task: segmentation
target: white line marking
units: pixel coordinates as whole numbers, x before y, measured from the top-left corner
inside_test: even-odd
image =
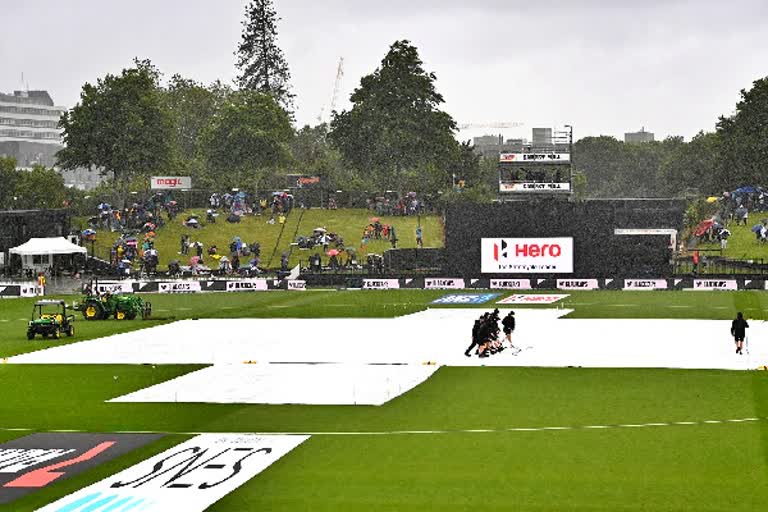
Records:
[[[688,305],[669,305],[666,307],[671,308],[676,308],[680,309],[685,308],[690,308],[694,306]]]
[[[440,434],[532,432],[559,431],[565,431],[582,429],[593,429],[597,430],[627,428],[665,427],[672,426],[700,426],[731,423],[737,424],[761,421],[768,421],[768,417],[751,417],[717,420],[658,422],[635,424],[592,425],[576,426],[513,427],[496,429],[414,430],[374,431],[326,431],[304,432],[253,432],[254,434],[275,435],[343,436],[375,436],[398,435],[436,435]],[[120,430],[113,433],[132,434],[159,434],[192,436],[216,432],[184,432],[153,430]],[[91,431],[74,429],[53,429],[49,430],[21,427],[17,428],[5,427],[0,427],[0,431],[17,432],[87,433]]]

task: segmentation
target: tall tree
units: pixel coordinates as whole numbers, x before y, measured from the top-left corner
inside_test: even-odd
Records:
[[[43,166],[35,165],[32,170],[19,172],[15,193],[17,199],[15,203],[17,208],[31,209],[44,208],[59,208],[63,207],[67,198],[67,190],[65,186],[63,177],[53,169],[48,169]]]
[[[435,182],[434,171],[439,174],[438,179],[446,188],[451,186],[450,166],[459,156],[459,146],[454,137],[456,122],[438,107],[445,101],[435,88],[436,75],[424,70],[416,47],[406,40],[393,43],[378,69],[361,79],[360,85],[351,96],[352,109],[334,115],[330,135],[332,143],[339,149],[346,164],[372,178],[379,189],[402,189],[406,178],[417,178],[422,171],[430,175],[430,181]]]
[[[223,105],[204,134],[203,147],[208,163],[215,172],[216,185],[239,187],[258,186],[270,172],[290,161],[289,143],[293,135],[291,121],[287,113],[280,107],[272,96],[253,91],[244,90],[234,93]]]
[[[16,158],[0,156],[0,209],[15,208],[13,199],[20,173],[16,168],[17,163]]]
[[[123,189],[130,180],[137,176],[166,171],[171,164],[172,156],[173,124],[163,100],[159,85],[159,71],[147,60],[135,60],[135,67],[124,69],[120,75],[109,74],[97,80],[96,86],[86,82],[82,89],[80,101],[76,106],[63,114],[60,120],[65,146],[57,155],[57,165],[66,170],[83,167],[100,169],[103,173],[112,175],[119,189]]]
[[[273,96],[282,107],[291,112],[293,108],[293,99],[295,95],[291,93],[290,81],[291,77],[287,62],[277,42],[277,22],[281,20],[277,15],[271,0],[253,0],[246,6],[245,19],[242,23],[243,27],[242,38],[235,54],[237,58],[236,66],[240,73],[236,80],[238,85],[242,89],[253,90]]]
[[[735,115],[728,117],[721,117],[717,125],[721,143],[723,161],[728,169],[718,175],[717,185],[723,190],[732,190],[744,185],[766,185],[765,163],[768,159],[768,77],[754,82],[750,90],[740,90],[741,100],[737,103]]]

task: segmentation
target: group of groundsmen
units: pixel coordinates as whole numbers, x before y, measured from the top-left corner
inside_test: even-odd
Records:
[[[509,348],[514,351],[515,356],[521,349],[513,345],[511,338],[512,333],[515,329],[515,322],[514,311],[510,311],[501,321],[504,338],[500,338],[499,333],[500,332],[499,325],[500,318],[498,308],[491,312],[487,312],[480,316],[474,323],[472,330],[472,342],[465,352],[465,356],[471,357],[473,349],[478,357],[485,358]],[[506,340],[508,347],[503,346]]]
[[[499,322],[500,318],[498,308],[491,312],[485,312],[475,321],[472,330],[472,342],[465,352],[465,356],[471,357],[473,348],[477,357],[484,358],[501,352],[507,348],[512,349],[515,356],[521,349],[513,345],[511,338],[512,333],[515,329],[515,322],[514,311],[510,311],[501,321],[504,338],[500,338]],[[747,329],[749,325],[741,312],[737,313],[737,318],[732,321],[731,334],[734,338],[737,354],[742,354]],[[508,347],[503,346],[506,340]]]

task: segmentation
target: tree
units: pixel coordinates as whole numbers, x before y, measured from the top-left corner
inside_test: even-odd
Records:
[[[193,80],[184,78],[177,74],[172,76],[165,91],[165,97],[174,128],[174,138],[175,148],[183,164],[198,157],[201,135],[226,99],[227,93],[221,93],[221,84],[215,84],[209,88]]]
[[[722,168],[720,135],[716,133],[708,133],[700,132],[688,143],[682,144],[678,147],[662,162],[659,170],[660,174],[659,182],[664,184],[663,192],[669,196],[677,196],[712,195],[721,192],[717,184],[720,178]]]
[[[57,153],[57,165],[66,170],[83,167],[100,169],[103,174],[111,174],[121,191],[133,177],[165,171],[172,163],[173,122],[163,101],[159,85],[159,72],[148,60],[142,61],[134,60],[135,67],[124,69],[120,75],[109,74],[97,80],[96,86],[86,83],[82,89],[80,102],[73,108],[62,115],[60,122],[66,147]]]
[[[736,113],[729,117],[720,117],[717,127],[717,131],[720,137],[724,168],[718,174],[716,185],[722,190],[732,190],[744,185],[766,185],[765,161],[768,161],[768,77],[753,82],[753,88],[748,91],[742,89],[740,93],[741,99],[736,106]]]
[[[0,156],[0,209],[6,209],[15,208],[13,199],[20,173],[16,168],[17,163],[16,158]]]
[[[381,190],[403,188],[406,177],[417,180],[422,173],[438,179],[447,188],[452,184],[449,167],[459,156],[459,148],[453,134],[457,127],[451,116],[437,108],[445,101],[435,88],[436,75],[424,70],[416,48],[404,39],[393,44],[377,69],[373,73],[362,78],[359,86],[351,96],[353,106],[351,110],[333,114],[330,137],[333,144],[340,151],[345,164],[365,175]],[[433,176],[434,171],[440,176]]]
[[[50,208],[59,208],[63,207],[67,198],[67,190],[65,186],[63,177],[54,170],[36,164],[31,171],[19,171],[15,189],[16,203],[16,208],[27,209]]]
[[[237,187],[258,186],[269,173],[290,161],[289,143],[293,135],[290,118],[272,96],[253,91],[244,90],[234,93],[223,105],[203,135],[203,148],[208,164],[215,172],[215,187],[223,185]]]
[[[281,20],[277,15],[271,0],[253,0],[246,6],[245,19],[242,23],[243,27],[242,38],[235,54],[237,58],[236,66],[240,73],[236,80],[238,86],[242,89],[261,92],[273,96],[281,106],[288,111],[292,111],[294,94],[290,91],[290,72],[282,51],[277,44],[277,22]]]

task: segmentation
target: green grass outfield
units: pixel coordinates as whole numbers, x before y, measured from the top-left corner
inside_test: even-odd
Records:
[[[104,403],[108,399],[178,376],[198,366],[16,365],[0,364],[0,427],[42,431],[60,429],[96,431],[143,430],[173,432],[169,437],[8,505],[6,510],[29,511],[163,450],[196,432],[315,432],[309,440],[209,509],[217,511],[277,510],[350,511],[501,510],[528,511],[762,511],[768,502],[768,372],[631,369],[509,368],[442,368],[425,383],[383,406],[289,406]],[[418,310],[449,291],[400,290],[396,291],[331,291],[155,296],[150,299],[166,318],[215,317],[295,317],[390,316]],[[768,300],[766,292],[645,292],[599,291],[571,293],[563,305],[575,309],[571,316],[595,318],[732,318],[737,309],[753,318],[765,319]],[[45,345],[25,341],[22,318],[28,315],[32,299],[0,301],[0,355],[7,356]],[[152,322],[78,322],[78,340],[148,325]],[[25,431],[0,431],[0,441],[23,435]]]

